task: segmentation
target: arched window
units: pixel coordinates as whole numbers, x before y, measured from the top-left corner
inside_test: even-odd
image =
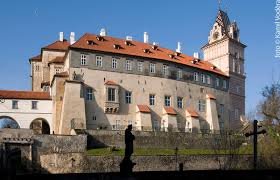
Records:
[[[1,116],[0,119],[0,128],[9,128],[16,129],[20,128],[19,124],[13,119],[11,117],[5,116]]]

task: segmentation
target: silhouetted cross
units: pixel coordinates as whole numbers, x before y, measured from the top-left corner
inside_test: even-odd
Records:
[[[245,133],[245,136],[248,137],[253,135],[254,143],[254,169],[258,168],[257,167],[257,142],[258,134],[265,134],[266,132],[266,130],[264,129],[258,132],[258,121],[256,120],[254,120],[253,125],[254,129],[253,127],[253,132],[247,133]]]

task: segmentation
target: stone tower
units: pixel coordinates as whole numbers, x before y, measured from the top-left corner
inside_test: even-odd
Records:
[[[230,107],[229,111],[230,127],[235,129],[239,127],[241,118],[244,118],[245,112],[245,83],[244,58],[244,50],[247,46],[240,42],[239,30],[238,26],[236,22],[231,22],[226,12],[219,10],[214,24],[208,38],[208,43],[204,46],[202,48],[205,60],[210,62],[216,66],[220,69],[230,77],[229,85]]]

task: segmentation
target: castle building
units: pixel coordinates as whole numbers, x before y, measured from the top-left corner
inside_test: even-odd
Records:
[[[58,134],[70,134],[75,129],[98,129],[117,130],[124,129],[128,124],[132,124],[136,131],[169,131],[192,132],[214,132],[230,128],[237,128],[240,120],[245,115],[245,87],[244,54],[245,45],[240,42],[238,26],[236,22],[230,22],[227,14],[219,9],[217,17],[209,36],[207,44],[202,47],[204,56],[202,60],[196,52],[193,56],[183,55],[180,42],[175,51],[162,47],[156,43],[150,43],[148,34],[144,32],[144,42],[139,42],[128,36],[124,39],[108,36],[106,30],[102,29],[99,35],[86,33],[75,42],[75,34],[71,32],[69,41],[65,40],[61,31],[59,40],[41,49],[41,54],[30,59],[32,84],[32,93],[39,92],[49,95],[52,118],[48,122],[51,132]],[[0,98],[13,101],[14,97],[7,98],[4,91],[0,91]]]

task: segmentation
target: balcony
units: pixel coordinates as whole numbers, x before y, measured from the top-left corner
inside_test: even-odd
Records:
[[[118,113],[119,112],[119,108],[120,104],[117,102],[105,102],[104,112],[107,113],[112,113],[110,114]]]

